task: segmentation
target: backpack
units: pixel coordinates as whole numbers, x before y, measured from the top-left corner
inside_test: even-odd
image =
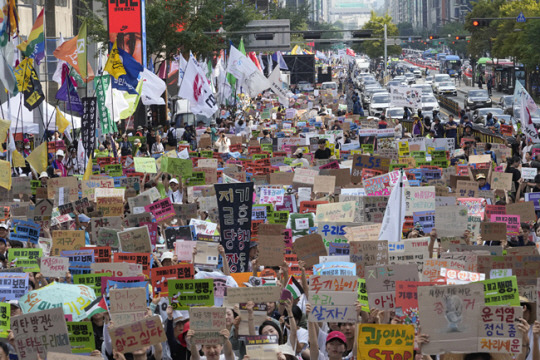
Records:
[[[169,147],[170,146],[176,146],[177,144],[176,133],[176,129],[174,128],[170,128],[167,134],[167,139]]]

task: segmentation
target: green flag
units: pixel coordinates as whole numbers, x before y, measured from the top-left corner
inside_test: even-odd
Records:
[[[87,24],[85,20],[79,29],[79,32],[77,36],[77,62],[79,66],[80,73],[82,78],[85,79],[88,77],[87,70]]]

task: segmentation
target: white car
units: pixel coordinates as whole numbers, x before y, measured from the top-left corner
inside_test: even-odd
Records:
[[[390,107],[392,108],[387,108],[385,111],[385,115],[387,119],[390,118],[395,119],[393,118],[397,118],[399,119],[403,118],[404,110],[402,107]]]
[[[425,113],[431,112],[434,110],[440,111],[440,107],[438,102],[436,98],[432,95],[427,95],[423,94],[422,97],[422,112]]]
[[[450,76],[447,74],[435,74],[433,78],[432,85],[435,93],[436,86],[440,83],[443,82],[448,82],[452,80]]]
[[[428,94],[433,95],[433,91],[431,85],[427,84],[423,83],[425,84],[415,84],[411,85],[411,88],[422,90],[421,91],[422,94],[430,95]]]
[[[390,105],[390,95],[387,93],[383,94],[377,93],[372,96],[369,106],[369,114],[372,116],[383,113]]]
[[[416,78],[421,78],[422,76],[422,71],[419,69],[415,69],[413,70],[413,74],[414,74]]]
[[[435,93],[439,95],[448,95],[446,94],[457,96],[457,90],[455,84],[451,81],[447,81],[449,82],[441,82],[434,85],[435,87]]]

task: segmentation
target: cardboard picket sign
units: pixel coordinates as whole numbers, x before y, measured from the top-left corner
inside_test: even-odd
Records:
[[[306,264],[307,269],[311,267],[319,262],[319,256],[327,256],[327,251],[323,241],[321,235],[317,234],[311,234],[298,238],[293,244],[293,248],[299,260],[303,260]]]

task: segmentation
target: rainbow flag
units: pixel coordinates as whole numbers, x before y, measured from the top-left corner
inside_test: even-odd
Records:
[[[44,15],[44,9],[42,9],[34,24],[30,33],[27,40],[23,42],[19,45],[17,47],[24,55],[26,57],[34,58],[38,65],[44,57]]]

